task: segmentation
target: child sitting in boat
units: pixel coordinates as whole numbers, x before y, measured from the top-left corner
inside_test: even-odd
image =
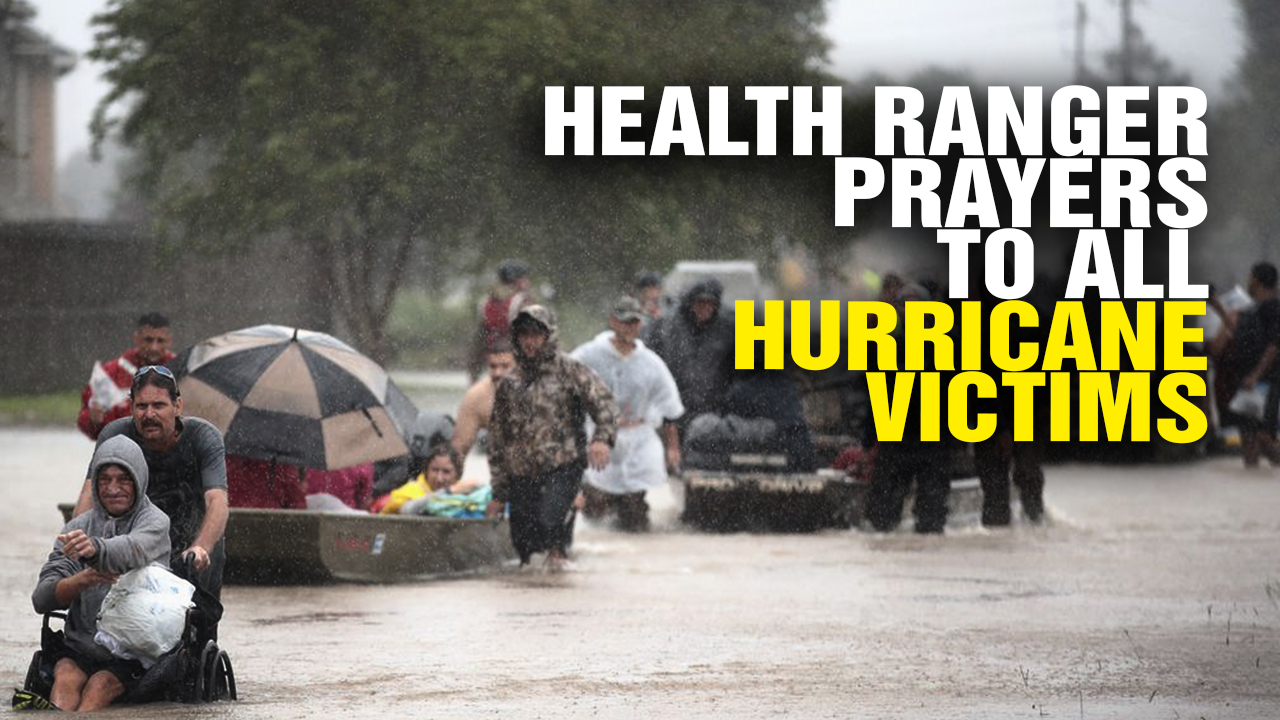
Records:
[[[456,517],[482,517],[491,493],[490,487],[475,480],[460,480],[463,463],[461,456],[448,444],[440,444],[429,450],[424,461],[424,471],[417,477],[389,493],[376,512],[383,514],[396,514],[417,515],[426,514]]]

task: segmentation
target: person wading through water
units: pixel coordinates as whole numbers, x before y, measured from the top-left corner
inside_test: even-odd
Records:
[[[585,468],[605,469],[617,436],[619,410],[608,388],[589,367],[559,352],[555,316],[546,307],[535,305],[522,309],[511,326],[517,367],[498,381],[490,427],[490,462],[493,497],[486,514],[500,516],[504,504],[509,504],[511,539],[523,565],[528,564],[533,553],[546,552],[550,569],[563,568],[572,534],[573,504],[581,486]],[[595,425],[589,442],[584,427],[588,415]]]

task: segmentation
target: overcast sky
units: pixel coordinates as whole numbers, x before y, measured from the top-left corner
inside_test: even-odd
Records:
[[[932,65],[966,71],[982,81],[1063,84],[1072,78],[1076,0],[829,0],[827,33],[835,45],[830,56],[834,72],[852,80],[873,72],[901,77]],[[1212,96],[1218,92],[1238,61],[1243,41],[1233,0],[1134,0],[1134,18],[1151,41]],[[99,69],[82,58],[74,71],[59,81],[57,153],[60,162],[89,143],[88,125],[95,103],[106,91]],[[106,6],[106,0],[58,0],[39,3],[35,25],[64,47],[81,55],[92,46],[93,34],[88,19]],[[1085,47],[1087,64],[1098,68],[1105,49],[1118,45],[1120,18],[1118,0],[1085,0],[1088,19]]]

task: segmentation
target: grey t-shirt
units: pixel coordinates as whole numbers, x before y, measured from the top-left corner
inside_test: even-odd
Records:
[[[222,435],[215,426],[199,417],[178,418],[179,439],[175,446],[164,452],[148,450],[131,418],[122,418],[109,423],[99,435],[98,444],[113,436],[123,435],[135,441],[142,449],[147,462],[150,478],[146,496],[170,517],[170,537],[174,553],[180,553],[191,545],[199,533],[205,513],[204,491],[227,487],[225,452]]]

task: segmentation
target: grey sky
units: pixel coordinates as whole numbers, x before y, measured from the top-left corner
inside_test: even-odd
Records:
[[[894,4],[876,0],[832,0],[829,5],[828,35],[835,43],[831,56],[833,68],[842,76],[857,77],[872,69],[900,76],[934,64],[969,72],[982,79],[1063,83],[1071,80],[1074,63],[1076,0],[900,0]],[[1133,0],[1133,20],[1159,50],[1192,76],[1193,82],[1213,95],[1233,70],[1241,52],[1243,41],[1234,0]],[[1101,69],[1103,52],[1119,45],[1121,19],[1117,0],[1085,0],[1086,15],[1085,62],[1094,69]]]
[[[827,32],[835,44],[830,57],[834,72],[852,80],[874,71],[899,77],[932,65],[967,71],[977,79],[1004,82],[1064,83],[1070,80],[1073,64],[1075,0],[900,0],[890,3],[879,0],[830,0]],[[1233,70],[1243,44],[1233,0],[1134,0],[1134,17],[1152,42],[1213,97]],[[94,106],[108,88],[100,78],[101,69],[81,58],[75,70],[59,82],[57,152],[59,162],[88,145],[88,125]],[[39,3],[35,25],[63,46],[81,55],[92,46],[93,34],[88,18],[106,7],[106,0],[58,0]],[[1103,50],[1118,44],[1120,21],[1117,0],[1087,0],[1086,63],[1099,68]]]

